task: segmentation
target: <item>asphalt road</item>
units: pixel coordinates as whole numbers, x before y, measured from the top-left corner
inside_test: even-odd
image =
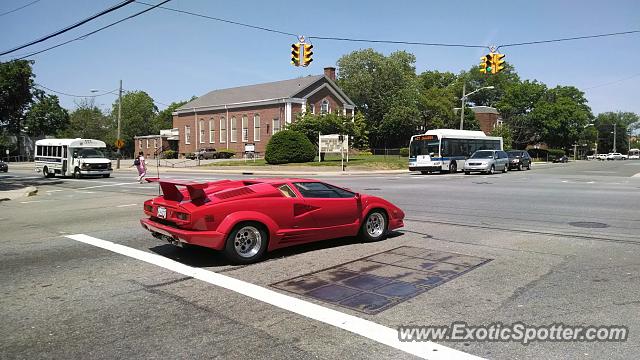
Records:
[[[628,325],[630,338],[625,342],[538,342],[527,345],[505,342],[444,342],[427,357],[452,358],[462,353],[448,352],[447,347],[480,357],[510,359],[567,358],[635,358],[640,351],[640,260],[640,176],[640,161],[588,162],[534,166],[534,170],[492,175],[420,175],[416,174],[321,177],[324,181],[384,197],[402,208],[407,216],[405,228],[387,240],[366,244],[353,239],[339,239],[270,253],[267,261],[247,266],[231,266],[214,250],[177,248],[154,239],[138,225],[143,201],[159,193],[156,184],[136,184],[134,172],[118,172],[110,179],[44,179],[26,169],[0,174],[2,186],[37,185],[39,195],[0,203],[0,286],[2,297],[0,332],[0,357],[4,359],[45,358],[111,359],[116,358],[324,359],[329,358],[367,359],[416,358],[406,351],[380,343],[374,326],[357,334],[285,308],[265,303],[262,297],[223,287],[131,256],[137,250],[194,267],[236,279],[322,306],[321,313],[336,309],[338,322],[351,316],[393,329],[401,325],[446,325],[460,320],[475,325],[521,322],[533,325],[556,323],[583,325]],[[366,314],[273,288],[272,284],[399,247],[408,246],[491,259],[488,263],[377,314]],[[121,254],[68,238],[71,234],[81,234],[126,246]],[[187,172],[171,173],[169,177],[201,181],[244,177]]]

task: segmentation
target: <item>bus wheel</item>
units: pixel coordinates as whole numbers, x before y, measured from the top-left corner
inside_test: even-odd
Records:
[[[421,174],[426,175],[430,173],[427,171],[421,171]]]
[[[74,171],[73,176],[76,179],[80,179],[82,176],[80,172],[80,169],[76,167]]]
[[[45,178],[50,178],[54,176],[54,173],[50,173],[48,170],[48,167],[45,166],[42,171],[43,171],[43,174]]]
[[[450,163],[449,170],[450,173],[456,173],[457,171],[457,165],[455,161],[454,161]]]

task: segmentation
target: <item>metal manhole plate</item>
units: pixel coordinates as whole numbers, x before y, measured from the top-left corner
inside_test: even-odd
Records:
[[[366,188],[363,190],[368,191],[378,191],[382,189],[380,188]]]
[[[609,227],[609,225],[604,223],[596,222],[572,222],[568,223],[568,224],[575,227],[588,228],[605,228]]]
[[[319,300],[368,314],[375,314],[388,309],[413,297],[451,280],[492,260],[479,257],[415,247],[404,246],[322,270],[272,284],[272,287]]]
[[[472,182],[475,184],[492,184],[491,182],[481,181],[479,182]]]

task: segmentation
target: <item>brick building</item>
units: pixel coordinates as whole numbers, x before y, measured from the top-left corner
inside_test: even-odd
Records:
[[[140,136],[134,136],[135,148],[134,157],[142,151],[146,159],[153,159],[159,156],[162,151],[169,150],[178,151],[178,129],[171,129],[167,130],[161,130],[159,134]]]
[[[181,156],[205,148],[228,149],[240,154],[244,153],[246,144],[254,144],[256,153],[263,154],[270,137],[289,123],[295,120],[297,113],[303,113],[308,109],[313,113],[339,112],[348,116],[354,116],[354,104],[335,83],[335,68],[329,67],[324,69],[324,75],[310,76],[288,80],[217,90],[212,91],[178,108],[173,114],[173,127],[179,130],[179,152]]]

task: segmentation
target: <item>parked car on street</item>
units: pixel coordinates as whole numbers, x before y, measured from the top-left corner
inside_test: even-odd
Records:
[[[595,157],[599,160],[606,160],[607,158],[607,154],[599,154]]]
[[[551,161],[554,163],[567,163],[568,161],[568,157],[566,155],[562,155],[562,156],[555,158]]]
[[[8,164],[1,160],[0,161],[0,172],[8,172]]]
[[[181,182],[153,178],[146,181],[159,182],[163,195],[144,202],[144,212],[148,217],[141,219],[141,225],[155,237],[178,246],[196,245],[222,251],[233,263],[252,263],[262,258],[265,252],[288,246],[335,238],[359,236],[366,241],[376,241],[384,238],[388,231],[402,227],[405,214],[400,208],[379,197],[358,193],[316,180],[275,178],[244,180],[224,180],[206,183]]]
[[[623,160],[624,158],[622,154],[620,153],[609,153],[607,156],[607,160]]]
[[[479,172],[488,174],[492,174],[496,171],[508,172],[509,166],[509,158],[506,152],[499,150],[478,150],[471,155],[466,161],[464,165],[464,171],[467,176],[472,172]]]
[[[523,170],[521,169],[525,168],[530,171],[531,167],[531,158],[528,152],[524,150],[512,150],[507,152],[509,159],[508,167],[509,165],[509,170],[514,169]]]
[[[632,160],[636,160],[640,159],[640,149],[634,148],[633,148],[628,151],[628,159]]]

